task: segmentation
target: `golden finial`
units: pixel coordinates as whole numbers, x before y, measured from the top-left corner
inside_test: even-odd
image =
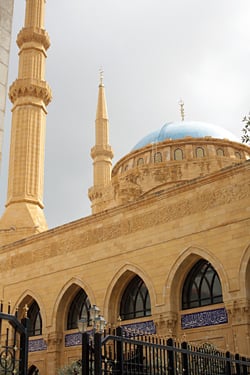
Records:
[[[179,102],[181,115],[181,120],[184,121],[185,117],[184,107],[184,103],[182,99],[181,98]]]
[[[25,304],[24,308],[23,306],[24,314],[25,318],[29,317],[28,316],[28,311],[29,309],[27,304]]]
[[[103,86],[103,79],[104,75],[103,77],[104,71],[102,67],[101,66],[99,70],[100,78],[100,86]]]

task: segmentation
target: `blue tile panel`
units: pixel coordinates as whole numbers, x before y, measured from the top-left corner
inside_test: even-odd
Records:
[[[227,312],[225,308],[218,308],[220,309],[210,310],[186,314],[182,314],[181,317],[181,328],[184,329],[196,328],[200,327],[218,325],[228,323],[228,317]]]

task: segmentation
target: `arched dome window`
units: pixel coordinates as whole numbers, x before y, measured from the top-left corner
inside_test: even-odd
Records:
[[[222,290],[220,281],[217,273],[210,263],[203,259],[197,262],[193,267],[188,274],[183,286],[182,295],[182,309],[188,309],[195,308],[203,306],[215,304],[223,302],[222,295]]]
[[[90,302],[87,295],[84,290],[80,289],[72,301],[69,310],[67,320],[67,328],[68,330],[77,328],[78,326],[78,320],[84,317],[90,317],[88,316],[89,314]]]
[[[197,147],[196,150],[196,157],[199,158],[203,158],[205,155],[204,149],[201,147]]]
[[[137,166],[145,164],[144,163],[144,159],[143,158],[139,158],[137,161]]]
[[[137,318],[151,315],[151,305],[150,298],[147,287],[143,281],[139,276],[135,276],[129,283],[124,292],[121,300],[120,309],[120,315],[122,320],[125,320]]]
[[[217,152],[217,156],[224,156],[224,150],[220,148],[218,150],[217,148],[216,154]]]
[[[160,152],[156,152],[154,155],[154,163],[157,163],[162,162],[162,154]]]
[[[40,312],[40,309],[36,301],[33,301],[29,308],[27,315],[28,315],[29,321],[29,336],[34,336],[41,335],[42,333],[42,320]]]
[[[174,152],[174,159],[178,161],[181,160],[183,160],[183,151],[180,149],[176,149]]]

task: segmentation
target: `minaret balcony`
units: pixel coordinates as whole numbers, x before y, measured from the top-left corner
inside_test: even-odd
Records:
[[[48,34],[46,30],[38,28],[30,27],[28,28],[23,28],[19,33],[17,37],[17,44],[20,49],[22,48],[24,44],[29,43],[34,43],[34,42],[44,47],[45,51],[46,50],[50,47],[50,39]]]
[[[112,149],[110,145],[95,145],[91,150],[91,156],[93,159],[97,157],[103,157],[111,159],[113,158],[113,153]]]
[[[44,102],[45,106],[49,104],[52,98],[52,93],[51,89],[47,83],[47,82],[43,81],[39,81],[34,79],[16,79],[10,87],[9,92],[9,97],[12,103],[16,103],[15,102],[18,98],[27,97],[27,96],[40,99]]]

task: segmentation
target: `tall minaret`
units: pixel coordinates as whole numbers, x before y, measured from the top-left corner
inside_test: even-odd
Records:
[[[19,62],[18,79],[10,86],[9,97],[13,104],[12,113],[12,124],[9,166],[8,193],[5,211],[0,221],[0,244],[28,236],[32,234],[46,230],[47,226],[43,210],[44,157],[46,115],[46,107],[51,99],[51,91],[45,80],[45,67],[46,51],[50,45],[49,37],[44,28],[44,22],[45,0],[26,0],[25,24],[17,37],[17,44],[19,48]]]
[[[111,146],[109,144],[109,124],[106,101],[104,84],[103,83],[103,71],[100,71],[100,79],[98,95],[98,99],[96,115],[95,128],[95,146],[91,150],[91,156],[93,160],[93,187],[89,189],[89,197],[92,202],[92,212],[95,213],[101,211],[103,195],[104,188],[110,184],[111,178],[112,163],[113,153]]]

